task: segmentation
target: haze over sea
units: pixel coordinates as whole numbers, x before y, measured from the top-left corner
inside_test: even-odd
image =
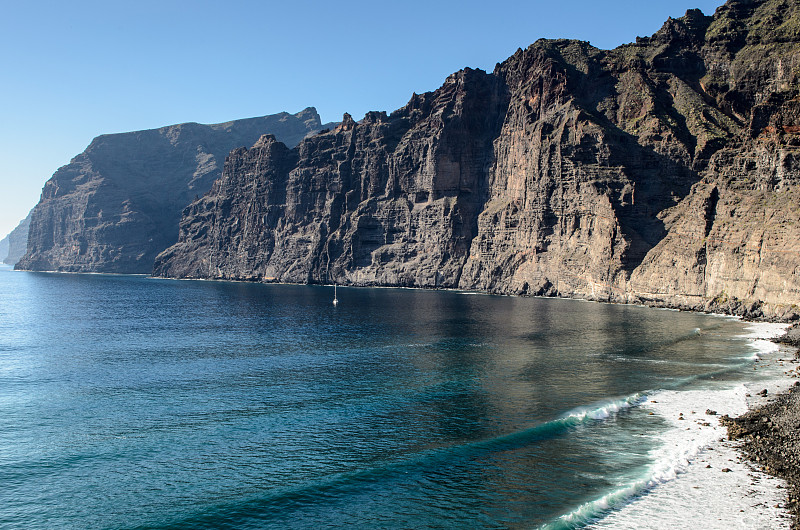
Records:
[[[702,437],[674,452],[667,445],[677,430],[664,411],[653,414],[652,402],[688,395],[713,396],[760,376],[752,370],[755,349],[744,322],[708,315],[567,300],[501,297],[449,291],[338,288],[339,307],[333,307],[331,287],[160,280],[133,276],[21,273],[0,269],[0,501],[0,528],[414,528],[493,528],[580,527],[619,509],[680,474],[686,454],[702,449]]]

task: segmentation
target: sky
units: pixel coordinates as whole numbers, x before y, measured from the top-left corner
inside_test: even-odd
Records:
[[[341,0],[336,2],[249,0],[204,1],[170,0],[36,1],[0,0],[0,238],[12,230],[37,202],[45,181],[100,134],[155,128],[188,121],[212,123],[316,107],[324,122],[337,121],[348,111],[357,121],[369,110],[391,111],[403,106],[413,94],[437,89],[448,75],[465,67],[492,70],[496,64],[540,38],[577,38],[606,50],[656,32],[668,17],[678,18],[693,7],[711,15],[724,0],[492,0],[407,0],[392,2]]]

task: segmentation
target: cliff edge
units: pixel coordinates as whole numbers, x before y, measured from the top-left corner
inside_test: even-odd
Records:
[[[16,269],[81,272],[150,273],[156,255],[177,241],[181,212],[193,199],[206,193],[221,174],[225,157],[233,148],[253,144],[264,132],[272,132],[289,145],[296,145],[305,136],[322,128],[319,116],[313,107],[294,114],[284,113],[211,125],[187,123],[149,130],[99,136],[93,140],[86,150],[56,172],[45,184],[39,203],[32,210],[26,253],[16,265]]]
[[[0,240],[0,258],[2,262],[8,265],[15,265],[22,257],[26,253],[28,234],[32,211],[2,240]]]
[[[800,296],[800,179],[800,17],[797,3],[780,0],[730,0],[711,17],[690,9],[683,18],[668,20],[656,34],[608,52],[581,41],[541,40],[499,64],[492,73],[466,69],[452,75],[434,92],[413,96],[407,105],[391,114],[372,112],[356,123],[348,114],[336,129],[305,139],[293,150],[265,135],[252,148],[235,150],[211,191],[184,210],[178,242],[156,258],[154,274],[167,277],[459,288],[510,294],[551,295],[709,310],[766,318],[797,319]]]

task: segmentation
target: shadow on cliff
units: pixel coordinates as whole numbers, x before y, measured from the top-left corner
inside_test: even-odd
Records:
[[[603,130],[606,146],[597,146],[597,153],[604,152],[606,167],[619,168],[624,177],[622,182],[608,182],[604,190],[610,201],[623,231],[630,244],[622,257],[622,269],[630,274],[642,262],[646,254],[667,235],[667,228],[661,218],[665,210],[674,206],[689,194],[692,186],[701,179],[698,168],[704,168],[710,157],[722,144],[698,153],[697,139],[690,130],[685,116],[679,112],[674,103],[673,97],[663,84],[651,81],[650,75],[685,75],[679,80],[694,88],[707,70],[699,56],[682,56],[676,63],[663,56],[658,59],[664,68],[646,70],[642,64],[637,73],[644,79],[652,83],[652,108],[634,119],[639,123],[651,120],[653,129],[632,133],[624,129],[632,124],[619,121],[620,108],[615,106],[627,96],[620,75],[597,59],[607,60],[607,55],[587,59],[585,73],[557,53],[551,55],[566,72],[575,102],[586,116]]]

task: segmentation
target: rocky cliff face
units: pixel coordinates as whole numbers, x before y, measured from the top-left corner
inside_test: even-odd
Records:
[[[156,274],[186,277],[214,277],[244,279],[276,279],[295,282],[322,282],[333,280],[370,285],[457,286],[464,258],[477,231],[476,220],[487,195],[486,173],[492,162],[492,143],[501,124],[498,118],[507,104],[505,89],[496,77],[469,69],[449,77],[444,86],[433,94],[415,95],[407,106],[392,114],[370,113],[358,124],[348,114],[336,129],[307,139],[292,151],[267,135],[251,148],[231,152],[223,176],[207,195],[186,209],[181,225],[181,241],[158,259]]]
[[[800,6],[795,2],[769,1],[747,2],[729,2],[718,10],[705,33],[705,42],[699,53],[705,67],[697,81],[700,93],[735,125],[735,136],[717,142],[717,149],[704,165],[703,178],[693,186],[690,195],[674,207],[659,213],[668,232],[631,275],[627,290],[643,301],[744,314],[796,318],[800,299],[800,157],[800,94],[798,82],[800,71]]]
[[[3,263],[10,265],[15,265],[22,257],[26,253],[28,234],[32,211],[19,223],[19,225],[0,242],[0,256],[4,256]]]
[[[8,235],[0,239],[0,258],[2,258],[4,263],[6,261],[5,260],[8,255],[9,250],[9,246]]]
[[[101,136],[93,140],[86,150],[56,172],[44,187],[40,201],[32,212],[26,255],[16,264],[19,269],[93,272],[151,273],[154,256],[177,241],[181,211],[195,198],[204,194],[221,174],[224,158],[235,147],[253,144],[263,133],[270,132],[292,147],[305,136],[322,128],[316,109],[309,108],[294,115],[285,113],[212,125],[188,123],[151,130]]]
[[[466,69],[451,76],[437,92],[413,96],[407,106],[391,114],[371,113],[358,123],[347,116],[339,128],[307,139],[292,151],[266,136],[252,148],[234,151],[214,188],[184,211],[179,242],[156,258],[155,274],[163,276],[462,288],[513,294],[543,294],[714,310],[791,319],[798,317],[800,257],[800,83],[800,5],[786,0],[730,0],[711,17],[693,9],[680,19],[669,19],[655,35],[607,52],[578,41],[540,41],[498,65],[492,73]]]

